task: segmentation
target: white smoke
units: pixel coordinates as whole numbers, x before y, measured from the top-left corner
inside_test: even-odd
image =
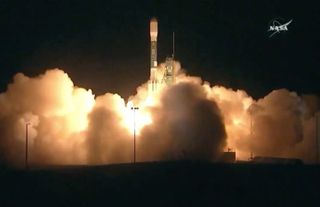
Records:
[[[66,73],[58,69],[49,70],[45,73],[36,77],[28,77],[20,73],[16,75],[6,91],[0,94],[0,162],[17,165],[23,165],[25,150],[25,133],[26,123],[30,123],[29,128],[29,142],[30,162],[34,164],[100,164],[126,162],[131,162],[132,158],[133,138],[132,130],[133,118],[130,106],[139,106],[137,113],[137,161],[146,161],[180,159],[206,159],[213,160],[217,159],[222,151],[231,148],[237,151],[237,159],[247,159],[252,152],[256,155],[291,157],[300,158],[307,162],[313,162],[316,156],[315,135],[315,114],[319,107],[319,100],[315,95],[300,96],[285,89],[275,90],[263,98],[258,100],[251,98],[245,91],[228,89],[221,86],[213,86],[197,77],[187,76],[180,68],[180,64],[176,61],[176,83],[153,94],[149,95],[147,84],[140,86],[137,90],[137,94],[131,97],[128,102],[116,94],[107,93],[101,96],[95,97],[90,90],[76,87]]]

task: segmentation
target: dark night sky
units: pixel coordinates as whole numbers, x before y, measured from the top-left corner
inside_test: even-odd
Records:
[[[312,93],[319,94],[320,89],[319,54],[318,50],[320,33],[320,8],[310,3],[293,1],[222,1],[180,1],[184,4],[165,0],[151,1],[57,1],[53,0],[31,1],[0,0],[0,91],[4,91],[15,73],[22,72],[32,77],[50,68],[59,67],[68,73],[76,85],[92,89],[95,94],[101,94],[105,92],[116,92],[125,97],[134,93],[136,87],[147,80],[149,76],[149,19],[153,16],[157,16],[159,23],[158,48],[158,59],[161,63],[167,55],[171,55],[171,32],[176,31],[176,57],[189,74],[199,76],[213,84],[219,84],[236,89],[243,89],[256,98],[262,97],[272,90],[283,87],[302,93]],[[269,22],[275,18],[282,18],[286,21],[293,20],[287,32],[278,34],[269,39]]]

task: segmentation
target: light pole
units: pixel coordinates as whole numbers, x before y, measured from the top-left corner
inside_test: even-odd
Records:
[[[253,122],[252,118],[253,114],[252,113],[254,112],[250,111],[249,110],[250,118],[250,138],[252,141],[253,131]],[[252,148],[251,146],[250,158],[249,158],[252,162],[253,159],[253,155],[254,157],[253,153]]]
[[[134,136],[133,151],[133,163],[136,163],[136,126],[135,113],[137,109],[138,111],[139,107],[131,107],[131,110],[133,110],[133,118],[134,118],[133,122],[134,126]]]
[[[319,123],[318,118],[319,120],[319,115],[318,111],[315,115],[315,126],[316,134],[315,132],[316,137],[315,135],[316,141],[315,139],[316,143],[316,164],[319,164],[319,139],[318,141],[319,137],[319,131],[318,126],[319,128]]]
[[[25,135],[26,139],[25,146],[25,167],[27,170],[29,166],[28,159],[28,128],[30,124],[28,121],[25,126]]]

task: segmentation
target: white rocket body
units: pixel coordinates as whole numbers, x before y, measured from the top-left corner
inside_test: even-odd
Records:
[[[156,18],[152,18],[150,21],[150,34],[151,42],[150,53],[151,51],[150,58],[150,79],[151,91],[155,91],[157,90],[157,86],[159,82],[157,79],[157,73],[156,75],[157,69],[157,45],[158,27],[158,23]]]

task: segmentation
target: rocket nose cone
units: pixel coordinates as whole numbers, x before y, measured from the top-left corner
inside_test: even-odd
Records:
[[[153,17],[150,21],[150,35],[154,41],[156,39],[158,32],[158,24],[157,19]]]
[[[157,22],[157,19],[154,17],[153,16],[150,20],[150,24],[152,22]]]

